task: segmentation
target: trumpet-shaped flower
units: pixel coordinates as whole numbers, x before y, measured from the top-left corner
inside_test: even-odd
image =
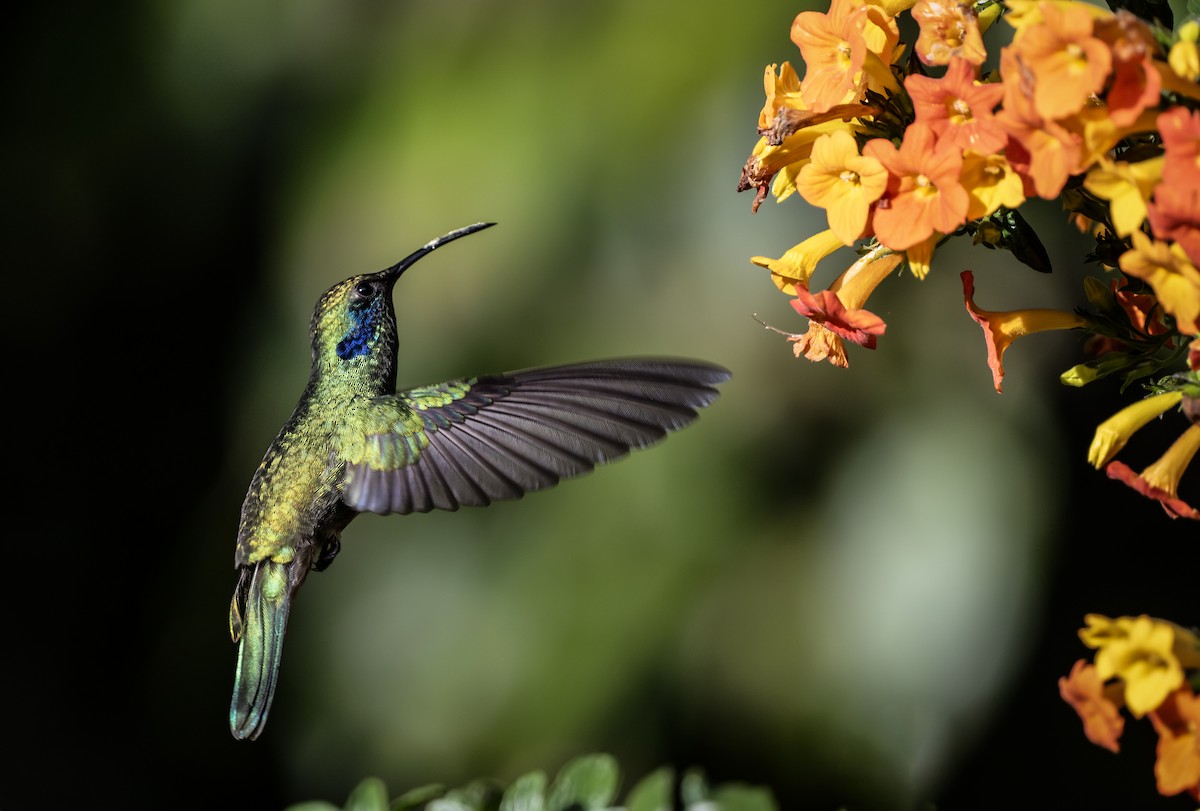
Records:
[[[789,295],[796,295],[797,287],[806,287],[819,262],[843,246],[842,242],[831,229],[813,235],[787,251],[778,260],[762,256],[756,256],[751,259],[752,263],[770,270],[772,280],[781,291]]]
[[[1170,391],[1144,398],[1122,409],[1099,425],[1094,434],[1089,451],[1088,460],[1096,469],[1103,467],[1125,446],[1131,436],[1151,421],[1179,403],[1182,398],[1181,391]]]
[[[1126,237],[1140,227],[1147,214],[1147,202],[1154,188],[1161,180],[1164,160],[1161,156],[1134,163],[1119,161],[1114,162],[1104,158],[1089,171],[1083,186],[1097,197],[1108,201],[1113,228],[1118,236]]]
[[[860,155],[854,139],[847,130],[839,130],[819,139],[814,143],[810,161],[802,167],[796,181],[796,188],[806,201],[815,206],[825,208],[830,228],[846,246],[853,244],[865,231],[871,206],[885,191],[888,180],[888,172],[878,160]]]
[[[766,99],[763,107],[760,112],[758,125],[759,133],[763,134],[773,126],[779,112],[784,109],[805,109],[800,90],[800,80],[793,66],[787,61],[778,67],[778,75],[774,64],[768,65],[764,72],[764,88]]]
[[[1121,632],[1102,637],[1081,635],[1086,643],[1096,641],[1097,653],[1095,657],[1096,675],[1102,682],[1114,677],[1120,678],[1125,684],[1125,704],[1133,715],[1139,718],[1158,707],[1169,694],[1183,683],[1183,669],[1175,653],[1175,625],[1143,615],[1136,617],[1120,617],[1115,622]]]
[[[1004,375],[1003,357],[1010,345],[1019,337],[1044,331],[1079,328],[1087,325],[1087,319],[1075,313],[1053,309],[1037,308],[1000,312],[989,311],[978,308],[973,301],[974,289],[973,272],[964,270],[961,274],[964,291],[964,298],[967,309],[972,318],[982,327],[987,344],[989,367],[992,371],[994,388],[1000,394]]]
[[[1200,699],[1187,684],[1170,694],[1150,716],[1153,725],[1159,736],[1155,769],[1158,791],[1165,797],[1187,792],[1196,800],[1200,800]]]
[[[1061,5],[1045,2],[1038,5],[1043,21],[1037,25],[1025,25],[1019,29],[1011,47],[1018,54],[1023,67],[1036,77],[1034,89],[1034,106],[1041,117],[1048,120],[1060,119],[1080,111],[1092,96],[1100,92],[1111,70],[1112,60],[1109,46],[1093,35],[1093,14],[1078,4]]]
[[[814,294],[805,289],[797,289],[797,297],[791,304],[799,313],[819,323],[839,337],[873,350],[876,345],[876,338],[884,333],[886,325],[879,317],[863,308],[869,296],[883,279],[900,264],[904,257],[878,248],[859,259],[836,280],[827,290]]]
[[[1060,696],[1074,709],[1083,722],[1085,734],[1090,741],[1115,753],[1119,752],[1119,741],[1124,729],[1124,719],[1114,701],[1106,692],[1104,683],[1097,675],[1095,666],[1081,659],[1075,663],[1069,675],[1059,679]]]
[[[1186,335],[1200,334],[1200,271],[1192,263],[1181,245],[1153,240],[1138,230],[1132,233],[1133,249],[1122,254],[1119,259],[1121,270],[1128,275],[1142,279],[1152,287],[1163,309],[1175,319],[1177,330]]]
[[[905,258],[912,273],[916,278],[922,280],[928,275],[936,246],[942,235],[936,232],[925,240],[910,247],[905,251]]]
[[[777,174],[793,166],[797,172],[810,158],[813,144],[822,134],[843,129],[847,126],[839,120],[826,120],[796,130],[784,138],[777,144],[772,144],[766,136],[760,138],[743,167],[737,188],[739,192],[754,188],[757,192],[751,211],[757,211]],[[777,198],[781,200],[788,194],[777,194]]]
[[[916,121],[928,124],[940,141],[947,140],[963,150],[970,149],[982,154],[1000,152],[1007,143],[1007,133],[994,118],[993,111],[1005,93],[1002,84],[987,84],[976,81],[976,67],[966,59],[959,57],[951,60],[944,75],[937,79],[917,74],[907,76],[905,86],[913,102]]]
[[[918,122],[908,126],[899,150],[887,139],[873,139],[864,146],[862,154],[875,158],[889,171],[888,189],[878,203],[872,220],[876,236],[882,244],[896,251],[902,251],[926,239],[935,232],[950,233],[965,221],[969,198],[959,179],[963,161],[961,150],[948,142],[939,142],[931,128]]]
[[[1126,465],[1117,461],[1111,462],[1106,469],[1108,477],[1122,481],[1146,497],[1159,501],[1168,515],[1173,518],[1182,517],[1200,521],[1200,510],[1179,498],[1177,492],[1179,482],[1200,446],[1200,425],[1190,425],[1160,459],[1144,469],[1140,475],[1135,473]]]
[[[977,13],[972,5],[955,0],[920,0],[912,8],[911,13],[914,20],[918,23],[920,31],[915,48],[918,57],[925,65],[945,65],[957,56],[974,65],[982,65],[987,55],[982,39]]]
[[[871,349],[876,348],[876,338],[885,333],[886,325],[878,316],[864,309],[847,309],[832,290],[822,290],[814,294],[803,288],[799,288],[795,299],[790,303],[797,312],[820,324],[841,338]]]

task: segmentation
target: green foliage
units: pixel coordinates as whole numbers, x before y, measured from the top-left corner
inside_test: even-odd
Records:
[[[549,786],[546,774],[537,771],[521,776],[505,789],[488,781],[476,780],[461,788],[447,790],[441,785],[424,786],[411,790],[389,802],[385,784],[378,778],[365,778],[351,793],[343,809],[322,801],[305,802],[291,806],[286,811],[673,811],[778,811],[770,789],[739,784],[726,784],[710,788],[702,773],[695,769],[687,771],[679,782],[678,805],[675,796],[675,776],[672,769],[663,767],[646,776],[632,787],[623,805],[614,805],[620,789],[620,771],[615,759],[605,753],[578,757],[564,766]]]

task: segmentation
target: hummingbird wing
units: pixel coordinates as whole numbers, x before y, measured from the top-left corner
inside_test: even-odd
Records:
[[[524,493],[545,488],[655,442],[692,422],[719,395],[715,385],[727,380],[731,373],[720,367],[696,361],[625,359],[539,368],[478,377],[413,389],[371,401],[367,431],[342,451],[346,469],[342,499],[353,509],[381,514],[455,510],[462,506],[482,506],[496,500],[519,499]]]

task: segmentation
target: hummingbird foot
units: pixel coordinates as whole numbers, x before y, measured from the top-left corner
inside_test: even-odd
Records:
[[[323,544],[319,553],[315,558],[311,567],[313,571],[320,572],[325,570],[333,561],[340,551],[340,539],[337,537],[332,537]]]

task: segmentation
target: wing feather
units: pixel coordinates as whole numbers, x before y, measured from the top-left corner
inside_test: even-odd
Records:
[[[718,395],[717,385],[730,378],[727,369],[696,361],[629,359],[536,368],[412,389],[372,401],[380,416],[367,422],[379,433],[368,437],[362,447],[390,449],[347,461],[343,500],[354,509],[384,514],[451,510],[521,497],[525,493],[549,487],[661,440],[666,434],[689,425]]]

